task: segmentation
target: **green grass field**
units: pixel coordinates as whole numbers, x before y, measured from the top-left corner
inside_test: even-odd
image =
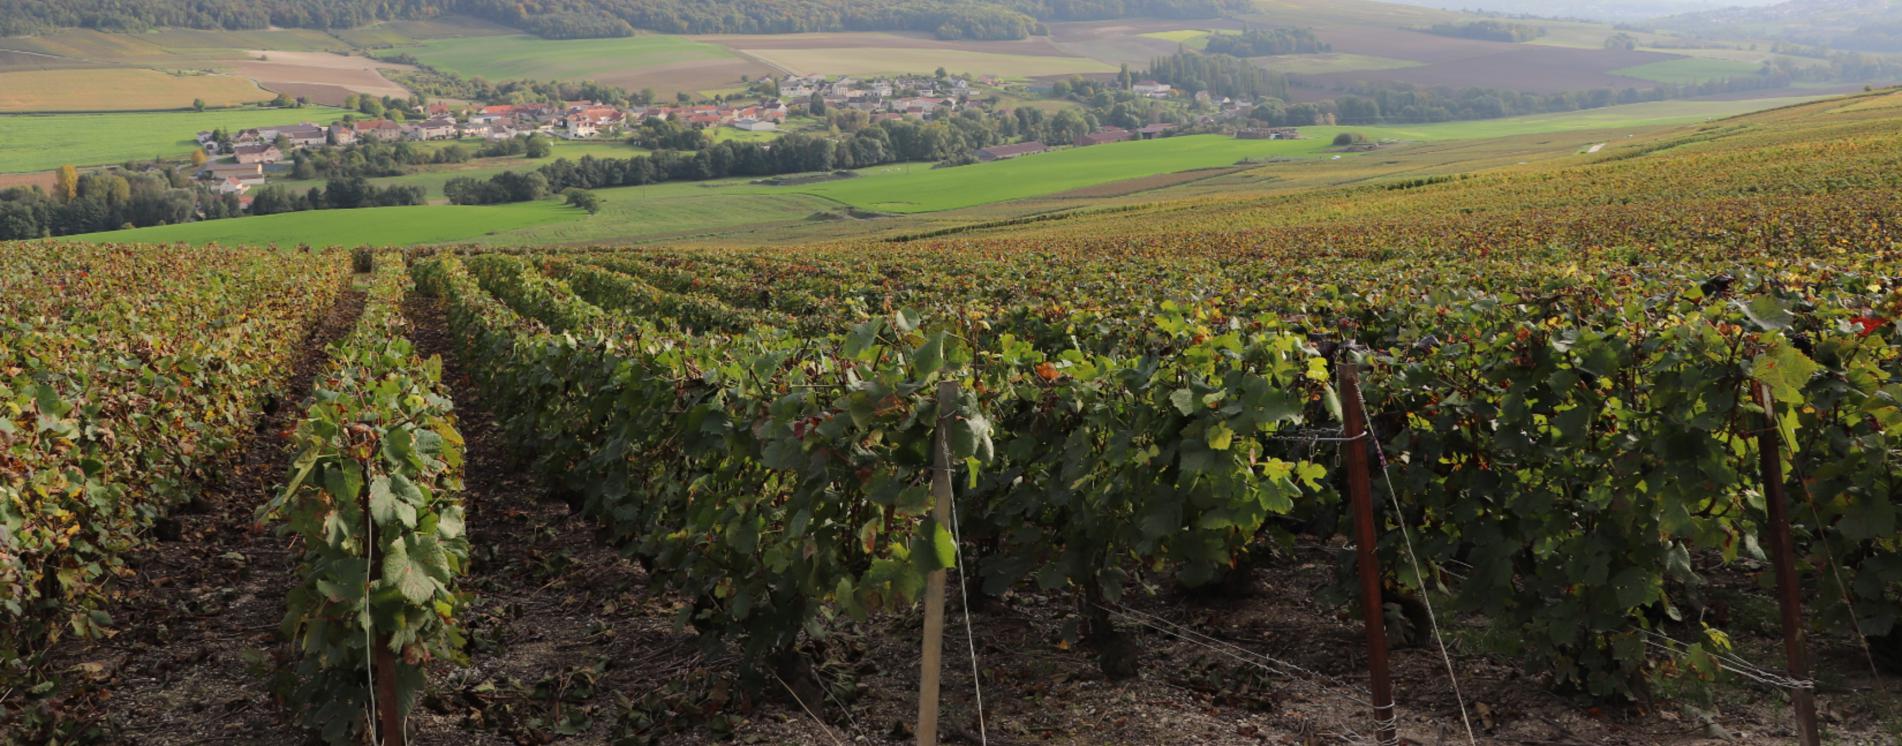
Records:
[[[1199,51],[1207,48],[1209,38],[1218,33],[1237,33],[1232,31],[1225,31],[1198,29],[1181,29],[1177,30],[1149,32],[1140,34],[1141,37],[1173,42],[1185,48]]]
[[[932,212],[1053,194],[1095,185],[1193,169],[1231,165],[1243,159],[1324,156],[1333,137],[1343,131],[1361,132],[1374,139],[1416,141],[1487,139],[1543,133],[1672,125],[1730,116],[1813,99],[1793,98],[1710,102],[1663,102],[1485,121],[1385,127],[1303,127],[1305,139],[1294,141],[1248,141],[1219,136],[1193,136],[1069,149],[1002,162],[935,170],[930,164],[902,164],[863,169],[857,178],[793,187],[745,187],[810,194],[865,209],[899,213]]]
[[[1667,84],[1688,84],[1754,74],[1762,67],[1756,63],[1734,60],[1699,58],[1685,58],[1651,63],[1612,70],[1611,73]]]
[[[749,55],[777,67],[803,74],[852,75],[902,74],[907,73],[928,74],[941,67],[955,74],[994,75],[1008,79],[1021,79],[1038,76],[1116,72],[1117,68],[1106,63],[1079,57],[1007,54],[932,47],[864,47],[799,49],[771,48],[748,49],[739,47]]]
[[[74,238],[91,242],[120,242],[242,245],[391,246],[467,241],[491,234],[582,217],[582,211],[551,201],[497,206],[433,206],[329,210],[221,220],[84,235]]]
[[[1150,32],[1139,34],[1143,37],[1182,43],[1186,43],[1201,39],[1205,39],[1213,33],[1209,30],[1193,29],[1180,29],[1178,30]]]
[[[724,142],[759,143],[770,142],[779,138],[782,132],[753,132],[722,126],[712,130],[710,134],[711,141],[716,144]]]
[[[309,107],[301,109],[240,109],[197,112],[43,115],[0,115],[0,173],[42,171],[70,164],[82,166],[112,164],[158,156],[176,158],[188,155],[195,149],[194,137],[198,131],[222,127],[231,129],[296,123],[302,121],[327,123],[344,115],[343,111],[324,107]]]
[[[217,107],[234,106],[268,101],[275,97],[248,79],[223,75],[172,75],[144,68],[119,68],[115,69],[72,69],[8,72],[0,72],[0,112],[41,112],[142,111],[189,108],[196,98]]]
[[[1232,165],[1241,160],[1255,158],[1312,156],[1322,152],[1329,143],[1314,139],[1291,141],[1256,141],[1209,135],[1066,149],[1007,161],[940,169],[924,163],[900,164],[861,169],[857,178],[786,187],[747,187],[751,189],[807,194],[870,210],[901,213],[931,212],[1044,195],[1116,181],[1192,169]]]
[[[624,38],[573,40],[549,40],[519,34],[504,36],[435,39],[390,50],[409,53],[433,67],[494,80],[517,79],[546,80],[586,80],[658,66],[697,61],[734,59],[735,55],[724,47],[667,35],[642,35]]]
[[[497,246],[525,246],[598,242],[628,243],[661,238],[730,237],[739,232],[804,220],[820,212],[838,209],[838,204],[819,197],[794,193],[764,193],[744,186],[744,181],[675,183],[671,184],[596,190],[603,203],[600,214],[544,224],[475,239],[475,243]]]
[[[359,48],[395,47],[415,44],[422,40],[512,35],[519,34],[519,30],[471,17],[451,14],[429,19],[379,22],[349,29],[335,29],[328,32],[333,36]]]

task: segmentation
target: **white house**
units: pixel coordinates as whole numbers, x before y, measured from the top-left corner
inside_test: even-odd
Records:
[[[1143,96],[1167,96],[1173,90],[1171,85],[1151,80],[1136,82],[1131,87],[1131,92]]]
[[[410,131],[417,139],[426,140],[432,140],[453,139],[457,133],[457,127],[454,120],[441,118],[427,120],[413,126]]]
[[[565,119],[565,135],[570,138],[577,139],[596,137],[599,133],[598,129],[591,117],[576,115]]]

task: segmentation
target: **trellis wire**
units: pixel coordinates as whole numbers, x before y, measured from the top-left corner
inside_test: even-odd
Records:
[[[1430,592],[1425,586],[1427,581],[1412,544],[1396,488],[1392,482],[1387,458],[1378,437],[1374,436],[1373,423],[1369,421],[1364,424],[1363,435],[1370,436],[1380,463],[1383,479],[1387,487],[1391,504],[1395,512],[1395,523],[1399,527],[1407,554],[1416,578],[1422,585],[1420,594],[1428,613],[1430,625],[1456,698],[1469,744],[1477,744],[1475,734],[1453,662],[1438,623]],[[1360,398],[1361,412],[1368,411],[1363,392],[1357,386],[1356,393]]]
[[[816,723],[832,742],[838,746],[844,746],[844,742],[835,734],[831,728],[810,709],[799,695],[777,673],[773,672],[774,677],[782,686],[808,716]]]
[[[1854,602],[1841,575],[1840,566],[1826,536],[1822,536],[1820,542],[1831,570],[1830,574],[1845,605],[1852,626],[1878,691],[1887,699],[1889,695],[1885,681],[1879,671],[1868,639],[1861,626]],[[1809,486],[1798,459],[1792,457],[1789,461],[1792,474],[1803,491],[1806,499],[1804,503],[1820,532],[1824,524],[1816,505],[1816,499]]]
[[[1363,704],[1362,699],[1368,696],[1367,690],[1336,678],[1232,643],[1160,617],[1136,611],[1120,604],[1112,606],[1091,602],[1095,606],[1104,611],[1123,615],[1138,624],[1170,635],[1217,653],[1284,677],[1301,681],[1324,691],[1333,689],[1346,690],[1351,696],[1329,693],[1345,702]]]
[[[1364,705],[1368,692],[1338,679],[1228,642],[1161,618],[1141,613],[1120,605],[1114,607],[1091,602],[1097,608],[1109,613],[1122,615],[1128,620],[1217,654],[1222,655],[1273,674],[1305,684],[1321,695],[1343,703],[1359,706]],[[1360,743],[1367,740],[1358,731],[1348,731],[1341,734],[1341,740],[1348,743]],[[1338,693],[1335,689],[1344,689],[1354,696]]]
[[[979,727],[980,746],[988,745],[987,726],[983,702],[980,670],[969,605],[966,577],[966,572],[963,556],[956,500],[950,502],[952,522],[953,543],[956,548],[956,556],[962,612],[966,629],[973,675],[973,683]]]

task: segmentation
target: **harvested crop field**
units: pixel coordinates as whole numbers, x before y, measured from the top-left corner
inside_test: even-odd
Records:
[[[1318,37],[1331,45],[1335,53],[1364,54],[1429,63],[1455,61],[1510,51],[1522,45],[1447,37],[1401,28],[1372,27],[1361,25],[1321,25],[1314,28]]]
[[[321,52],[249,51],[252,58],[228,65],[233,72],[256,81],[260,86],[295,97],[303,96],[314,102],[327,105],[340,105],[351,92],[378,96],[407,97],[411,92],[383,76],[382,70],[410,68],[364,57]]]
[[[1176,32],[1193,32],[1199,34],[1215,30],[1239,29],[1239,24],[1226,20],[1203,19],[1190,21],[1154,20],[1120,20],[1114,21],[1057,23],[1048,24],[1049,38],[1054,45],[1065,53],[1097,60],[1111,65],[1128,64],[1137,67],[1146,65],[1155,58],[1173,54],[1182,43],[1169,37]]]
[[[1613,71],[1677,58],[1656,52],[1568,48],[1543,45],[1484,43],[1460,56],[1441,56],[1420,66],[1397,69],[1337,73],[1314,76],[1309,80],[1344,84],[1374,80],[1406,82],[1424,86],[1499,88],[1546,93],[1600,88],[1653,87],[1654,82],[1618,74]],[[1406,59],[1406,54],[1392,50],[1387,56]],[[1373,53],[1373,48],[1346,50],[1355,53]],[[1423,33],[1404,32],[1423,37],[1431,36]]]
[[[0,72],[0,112],[126,111],[177,109],[189,108],[195,99],[201,99],[211,106],[223,107],[268,100],[273,96],[245,78],[220,75],[174,75],[149,69],[122,68],[118,69],[64,69]]]
[[[0,47],[0,72],[29,71],[56,69],[66,69],[82,67],[94,67],[98,65],[85,62],[34,51],[22,50]],[[6,42],[16,41],[9,38]]]
[[[32,37],[11,37],[0,41],[0,45],[12,51],[49,58],[59,59],[75,64],[133,60],[165,54],[165,50],[145,41],[142,36],[104,33],[90,30],[64,30]]]
[[[19,187],[32,187],[37,186],[50,193],[57,185],[57,171],[43,171],[26,173],[0,173],[0,190],[4,190]]]

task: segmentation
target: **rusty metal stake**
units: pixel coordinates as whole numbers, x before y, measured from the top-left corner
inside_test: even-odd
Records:
[[[1816,746],[1820,743],[1813,689],[1810,683],[1800,593],[1794,565],[1794,555],[1780,455],[1781,445],[1772,396],[1764,385],[1757,383],[1754,390],[1764,411],[1759,437],[1761,473],[1769,520],[1768,531],[1776,577],[1786,659],[1790,677],[1799,685],[1789,691],[1794,708],[1799,742],[1805,746]]]
[[[1397,725],[1392,690],[1379,568],[1376,554],[1377,538],[1371,493],[1366,421],[1355,363],[1345,359],[1347,353],[1344,349],[1338,368],[1340,382],[1349,493],[1356,524],[1357,565],[1366,637],[1376,744],[1397,744]]]

